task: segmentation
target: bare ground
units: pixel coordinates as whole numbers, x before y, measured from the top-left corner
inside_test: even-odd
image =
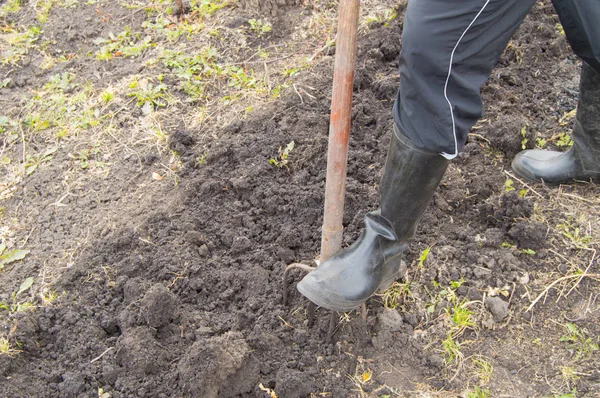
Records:
[[[0,274],[0,395],[15,397],[41,396],[92,397],[248,396],[271,397],[340,396],[599,397],[598,324],[598,188],[589,182],[555,189],[525,184],[510,174],[509,161],[523,147],[565,148],[576,102],[579,66],[567,45],[548,1],[538,4],[507,49],[483,91],[486,110],[459,159],[453,163],[425,216],[407,256],[408,274],[383,295],[371,299],[366,329],[354,313],[340,314],[332,341],[325,342],[329,315],[320,309],[315,326],[307,327],[305,301],[294,291],[289,307],[281,305],[282,271],[289,262],[311,259],[318,255],[334,42],[335,4],[315,2],[186,2],[184,14],[168,0],[128,4],[68,1],[4,2],[0,5],[2,72],[0,88],[2,263]],[[390,110],[396,88],[403,6],[363,3],[347,189],[345,244],[359,237],[362,215],[377,206],[377,187],[392,124]],[[285,160],[282,151],[293,140],[295,144]]]

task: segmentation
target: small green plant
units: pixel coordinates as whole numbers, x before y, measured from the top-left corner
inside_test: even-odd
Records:
[[[563,27],[560,23],[556,23],[555,25],[555,29],[559,34],[564,36],[565,34],[564,28]]]
[[[571,384],[580,378],[579,377],[579,376],[574,368],[570,366],[562,366],[561,369],[561,375],[562,379],[566,382],[567,388],[570,388]]]
[[[190,0],[190,14],[197,15],[200,19],[211,15],[218,10],[226,6],[228,2],[225,0]]]
[[[473,322],[472,317],[475,314],[467,308],[466,303],[466,299],[459,303],[454,299],[454,304],[450,309],[446,308],[444,310],[449,316],[453,324],[451,328],[451,331],[455,337],[459,335],[466,329],[475,327],[475,323]]]
[[[383,23],[383,25],[387,27],[391,21],[397,18],[397,13],[395,9],[388,9],[375,15],[370,15],[364,18],[364,24],[379,23]]]
[[[197,157],[196,158],[196,166],[198,166],[203,165],[206,161],[208,154],[209,153],[205,152],[204,153]]]
[[[292,77],[297,74],[300,70],[300,68],[294,67],[290,68],[288,68],[284,69],[281,73],[284,77]]]
[[[598,340],[597,336],[595,339],[587,336],[588,332],[584,329],[580,329],[574,323],[566,323],[564,326],[567,331],[567,334],[560,337],[559,341],[566,343],[568,348],[574,350],[577,359],[581,358],[585,358],[590,356],[599,349]]]
[[[526,145],[528,141],[528,138],[526,138],[527,134],[527,125],[525,125],[521,128],[520,133],[520,134],[522,138],[521,143],[521,147],[523,150],[526,149]]]
[[[389,288],[384,291],[381,295],[384,307],[391,309],[394,309],[407,300],[407,298],[412,298],[412,295],[410,291],[410,283],[404,283],[394,282]]]
[[[537,137],[536,140],[536,144],[538,148],[544,148],[547,144],[547,140],[543,138],[539,137]]]
[[[259,37],[271,31],[273,26],[269,23],[261,20],[251,19],[248,22],[251,31],[255,32],[258,36]]]
[[[74,76],[67,72],[60,74],[56,74],[50,77],[48,81],[43,87],[44,90],[48,92],[56,92],[63,91],[69,88],[74,88],[77,86],[71,83],[74,79]]]
[[[235,88],[240,89],[249,89],[256,88],[257,84],[257,80],[253,77],[247,74],[246,70],[242,68],[236,67],[230,67],[229,70],[229,78],[228,85]]]
[[[140,37],[140,34],[132,34],[130,28],[126,27],[124,31],[115,36],[111,31],[108,38],[99,38],[94,41],[95,44],[101,46],[99,50],[96,53],[96,59],[107,61],[115,57],[136,57],[142,54],[143,51],[153,46],[152,40],[151,36]]]
[[[569,135],[563,132],[555,136],[555,144],[559,147],[569,147],[573,144],[572,140]]]
[[[12,263],[23,259],[29,254],[30,250],[16,249],[6,251],[6,243],[0,243],[0,271],[7,265]]]
[[[145,109],[155,109],[159,107],[165,107],[167,104],[164,98],[167,90],[167,86],[161,82],[154,84],[145,80],[137,81],[139,80],[134,80],[129,84],[129,88],[132,90],[127,96],[134,97],[137,101],[137,105]]]
[[[578,248],[585,249],[589,246],[588,245],[592,240],[592,236],[582,234],[579,227],[574,227],[568,224],[559,224],[556,228],[561,232],[562,236],[566,238],[570,243]]]
[[[21,352],[21,350],[14,348],[11,343],[9,339],[5,336],[0,336],[0,356],[7,356],[12,358],[16,355]]]
[[[426,261],[427,258],[431,249],[430,245],[429,247],[427,247],[422,251],[421,252],[417,261],[417,267],[418,269],[422,269],[425,261]]]
[[[24,165],[25,174],[28,176],[30,175],[43,163],[51,161],[53,159],[53,155],[57,152],[59,146],[52,146],[41,153],[33,155],[27,154],[26,157],[26,161]]]
[[[504,186],[504,188],[505,192],[509,192],[515,190],[514,185],[514,183],[512,179],[506,179]]]
[[[293,150],[295,146],[295,142],[291,140],[291,142],[287,144],[285,148],[279,147],[279,152],[277,158],[270,158],[269,163],[280,168],[284,167],[288,168],[288,158],[290,154]]]
[[[455,290],[462,286],[464,283],[465,282],[463,278],[461,278],[457,281],[450,281],[450,287],[454,290]]]
[[[491,363],[480,357],[472,358],[472,361],[476,367],[476,372],[480,382],[483,384],[487,384],[489,381],[493,372],[493,367]]]
[[[16,30],[12,28],[6,28],[4,31],[4,39],[9,46],[9,47],[0,53],[0,63],[5,64],[17,64],[24,56],[28,54],[30,49],[34,46],[35,42],[38,40],[42,30],[36,26],[27,28],[25,31]]]
[[[5,17],[10,14],[13,13],[17,12],[20,8],[21,2],[23,0],[8,0],[7,2],[0,7],[0,18]]]
[[[21,284],[18,291],[11,295],[11,304],[0,303],[0,309],[6,310],[12,313],[23,311],[32,308],[33,304],[31,303],[30,299],[26,299],[25,301],[21,302],[18,300],[19,296],[28,291],[32,286],[34,282],[34,278],[28,276]]]
[[[115,96],[115,93],[111,90],[107,90],[109,89],[102,91],[99,96],[103,103],[107,104],[113,100]]]
[[[475,386],[474,390],[472,391],[467,392],[465,396],[467,398],[486,398],[492,396],[489,394],[491,394],[489,390],[480,388],[479,386]]]
[[[5,116],[0,116],[0,134],[2,134],[6,132],[7,128],[9,125],[9,118]]]
[[[52,305],[52,304],[59,296],[58,294],[52,291],[43,291],[39,293],[39,295],[42,307],[43,306],[47,306]]]
[[[442,350],[445,362],[450,363],[461,360],[462,354],[460,351],[460,345],[453,337],[451,332],[449,332],[446,337],[442,342]]]
[[[520,252],[521,254],[530,255],[534,255],[537,253],[534,250],[530,249],[521,249]]]

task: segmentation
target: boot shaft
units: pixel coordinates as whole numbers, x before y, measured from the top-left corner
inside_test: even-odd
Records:
[[[420,219],[430,201],[448,166],[449,160],[436,153],[429,152],[416,148],[410,140],[395,127],[388,153],[380,188],[380,203],[381,215],[390,222],[397,236],[397,240],[406,241],[413,237]]]
[[[600,73],[596,72],[592,67],[585,63],[583,64],[580,81],[579,99],[576,116],[576,123],[573,134],[575,138],[582,140],[595,151],[600,153]]]

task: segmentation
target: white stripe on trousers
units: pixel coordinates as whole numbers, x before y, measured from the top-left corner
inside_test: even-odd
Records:
[[[455,149],[454,154],[441,153],[440,155],[450,160],[455,158],[458,154],[458,149],[456,133],[456,127],[452,104],[447,95],[447,89],[450,78],[452,71],[452,65],[454,57],[455,52],[458,46],[465,35],[482,13],[488,4],[489,4],[490,0],[487,0],[480,10],[459,38],[451,53],[447,77],[444,88],[444,96],[449,105],[452,122],[452,130],[454,139]]]

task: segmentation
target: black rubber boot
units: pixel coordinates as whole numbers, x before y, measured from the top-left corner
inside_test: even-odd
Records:
[[[401,257],[410,239],[414,236],[418,222],[431,199],[449,163],[447,159],[436,153],[430,153],[415,148],[410,140],[395,129],[390,146],[380,189],[380,209],[366,214],[364,222],[364,230],[361,237],[349,247],[341,251],[309,273],[298,283],[297,289],[312,302],[327,309],[343,312],[357,308],[378,290],[386,288],[401,275]]]
[[[552,185],[572,182],[576,180],[586,181],[593,180],[600,181],[600,74],[591,67],[584,63],[581,74],[580,83],[579,99],[572,136],[573,144],[567,152],[560,152],[540,150],[528,150],[518,153],[512,163],[512,168],[516,174],[525,179],[534,182],[543,182]]]

